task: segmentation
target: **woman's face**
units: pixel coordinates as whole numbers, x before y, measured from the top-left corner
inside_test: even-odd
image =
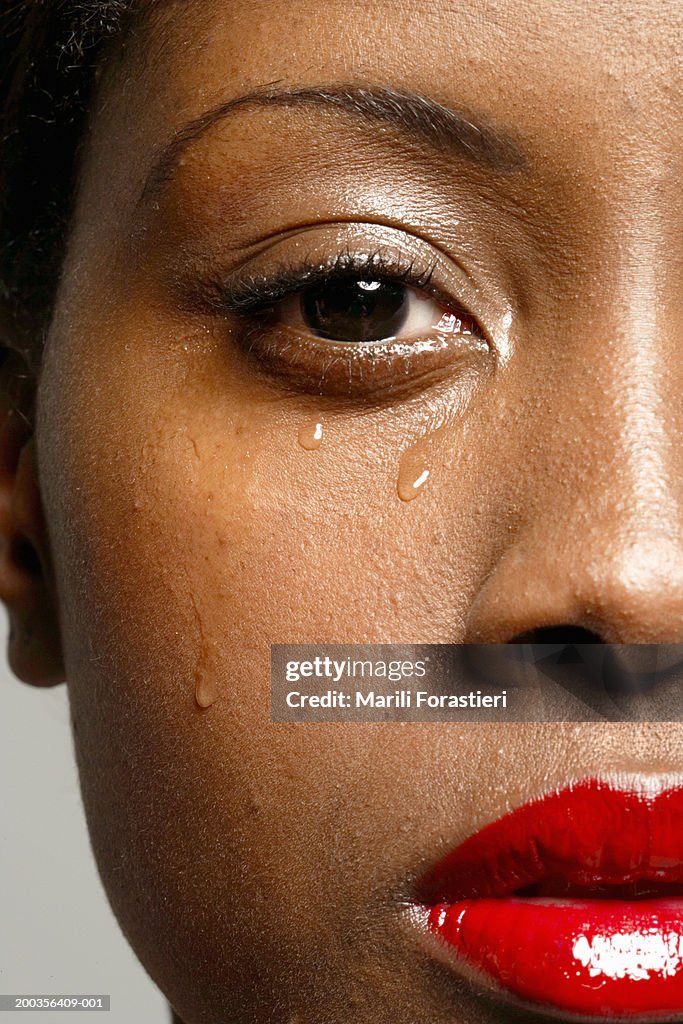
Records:
[[[37,449],[83,793],[95,851],[114,910],[140,958],[187,1024],[202,1022],[493,1022],[504,1015],[436,962],[404,917],[402,900],[417,872],[505,811],[578,777],[683,771],[683,738],[678,725],[287,725],[270,722],[270,644],[295,642],[503,643],[551,626],[585,628],[607,642],[683,642],[683,406],[681,6],[676,2],[562,3],[261,0],[164,5],[139,25],[104,70],[87,142],[71,237],[39,386]],[[320,282],[320,267],[344,273],[335,287]],[[304,300],[284,296],[308,274]]]

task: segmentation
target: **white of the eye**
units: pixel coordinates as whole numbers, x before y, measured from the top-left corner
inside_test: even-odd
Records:
[[[433,298],[421,294],[413,289],[408,289],[408,307],[404,321],[396,337],[403,338],[419,337],[436,328],[443,315],[443,307]]]

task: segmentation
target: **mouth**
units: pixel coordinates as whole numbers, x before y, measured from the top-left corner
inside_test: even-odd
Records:
[[[683,786],[663,787],[655,777],[632,777],[626,786],[602,780],[586,780],[530,802],[480,830],[434,865],[420,882],[412,911],[435,954],[464,977],[508,1001],[551,1016],[580,1021],[674,1022],[683,1020]]]

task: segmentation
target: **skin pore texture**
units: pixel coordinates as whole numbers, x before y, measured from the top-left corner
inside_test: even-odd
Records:
[[[398,2],[236,0],[230,3],[167,3],[136,26],[103,71],[87,137],[68,250],[40,373],[36,432],[13,483],[19,516],[50,569],[13,599],[12,667],[31,683],[67,678],[80,776],[93,849],[113,908],[133,948],[185,1024],[487,1024],[519,1018],[475,992],[425,952],[401,912],[410,884],[434,859],[510,809],[572,780],[618,773],[682,773],[683,737],[679,724],[549,725],[284,725],[270,722],[269,645],[290,642],[504,643],[545,627],[574,626],[611,643],[683,643],[683,288],[681,5],[673,2]],[[369,256],[380,250],[429,271],[440,292],[435,317],[464,310],[475,326],[431,352],[378,358],[364,369],[286,322],[259,332],[222,304],[228,283],[348,252]],[[405,128],[397,117],[337,101],[356,90],[427,97],[459,114],[448,132]],[[47,606],[54,625],[49,671],[26,651]],[[243,96],[290,91],[297,97],[235,104],[209,121],[204,115]]]

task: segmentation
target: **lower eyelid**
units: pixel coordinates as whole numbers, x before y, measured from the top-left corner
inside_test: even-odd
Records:
[[[492,350],[484,338],[476,334],[441,333],[415,340],[373,342],[361,344],[329,341],[282,324],[266,327],[252,326],[239,345],[271,382],[280,383],[287,389],[323,395],[353,398],[390,396],[397,397],[417,392],[446,377],[458,378],[476,366],[483,369]]]

